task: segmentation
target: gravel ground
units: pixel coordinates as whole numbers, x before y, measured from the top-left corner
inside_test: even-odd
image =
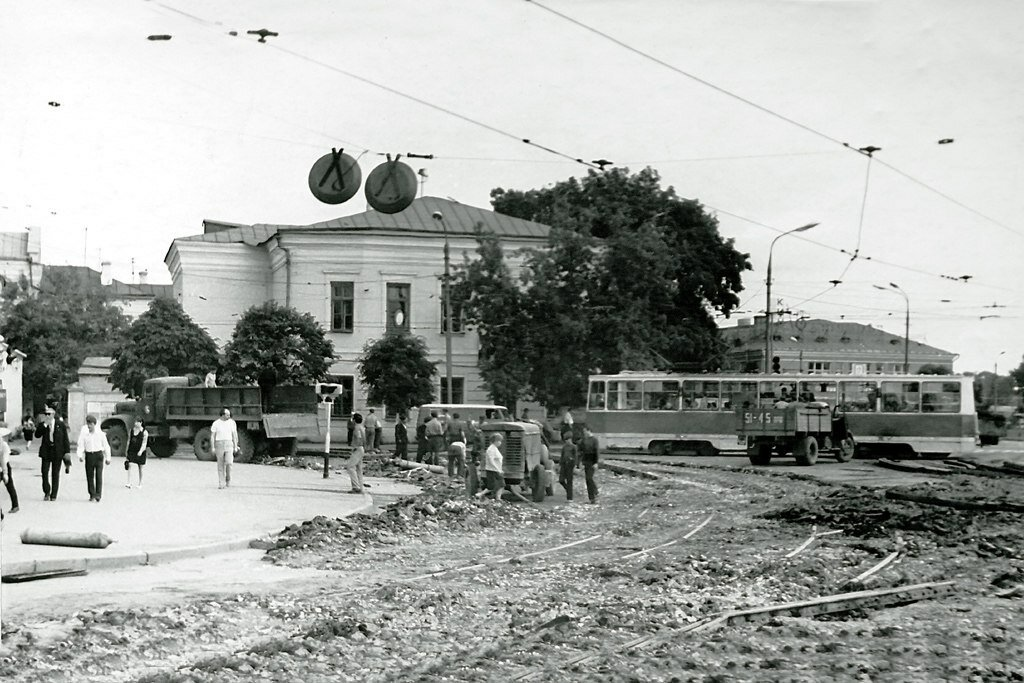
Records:
[[[423,495],[393,501],[378,515],[336,520],[321,517],[290,527],[266,543],[266,562],[324,570],[319,585],[182,600],[164,608],[57,614],[44,626],[5,622],[6,654],[0,661],[3,681],[404,681],[584,680],[588,681],[1024,681],[1023,601],[1013,589],[1024,581],[1024,535],[1019,514],[954,510],[886,499],[883,493],[792,478],[706,469],[660,470],[656,482],[601,472],[601,504],[566,503],[560,494],[540,505],[470,500],[442,477],[400,474],[384,466],[381,473],[425,486]],[[690,634],[685,632],[701,619],[729,610],[802,600],[862,588],[878,588],[949,579],[957,582],[954,594],[913,604],[823,617],[787,617]],[[950,479],[941,493],[966,500],[993,497],[1021,501],[1024,481],[967,476]],[[858,586],[848,582],[896,550],[900,558]],[[837,530],[791,558],[784,557],[816,531]],[[542,554],[531,554],[583,540],[587,542]],[[640,647],[626,646],[642,636],[654,637]]]

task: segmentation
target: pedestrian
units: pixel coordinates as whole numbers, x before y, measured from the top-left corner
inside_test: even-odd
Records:
[[[375,452],[379,449],[381,442],[382,427],[374,408],[370,408],[364,422],[364,426],[366,433],[366,450],[371,453]]]
[[[520,420],[522,422],[530,422],[529,408],[524,408],[521,415]]]
[[[352,441],[353,433],[355,425],[354,418],[357,413],[353,411],[349,416],[347,423],[347,445],[351,447]]]
[[[570,408],[567,406],[562,418],[560,428],[560,434],[563,441],[568,440],[572,442],[574,433],[574,419]]]
[[[17,493],[15,487],[10,459],[11,451],[8,440],[12,430],[5,427],[0,427],[0,479],[2,479],[11,501],[10,513],[15,513],[19,511],[19,505]],[[2,516],[2,509],[0,509],[0,516]]]
[[[216,368],[209,371],[205,376],[203,386],[209,388],[213,388],[217,386],[217,377]]]
[[[356,414],[353,419],[355,423],[353,433],[352,450],[346,465],[346,469],[349,475],[351,483],[350,493],[363,493],[363,468],[362,463],[365,452],[365,445],[367,441],[366,429],[363,425],[363,419],[361,415]]]
[[[574,471],[577,466],[577,446],[570,440],[565,440],[562,445],[559,466],[559,482],[565,490],[567,501],[573,501],[573,485]]]
[[[426,426],[429,421],[429,418],[424,418],[423,422],[417,425],[416,431],[417,443],[417,451],[416,462],[422,462],[427,455],[429,450],[429,441],[426,435]]]
[[[395,446],[395,450],[394,457],[398,459],[408,459],[408,435],[405,414],[400,413],[397,418],[394,430]]]
[[[579,459],[584,468],[587,491],[590,503],[596,504],[598,495],[598,487],[594,478],[599,459],[599,444],[589,427],[584,426],[583,435],[578,444]]]
[[[82,428],[79,434],[77,444],[77,451],[79,462],[85,461],[85,472],[90,501],[100,502],[102,494],[103,474],[104,465],[109,465],[111,461],[111,451],[105,433],[97,427],[97,418],[93,413],[86,416],[86,423]]]
[[[272,396],[278,380],[277,372],[272,363],[267,361],[257,377],[257,385],[260,387],[262,408],[263,412],[271,412],[271,404]]]
[[[428,442],[428,464],[439,465],[441,454],[446,450],[445,435],[445,427],[439,418],[436,410],[431,410],[430,417],[426,425],[426,435]]]
[[[126,487],[131,489],[131,471],[134,466],[137,472],[138,488],[142,488],[142,479],[143,467],[146,462],[149,434],[145,428],[143,420],[137,419],[133,425],[127,446],[125,466],[126,474]]]
[[[70,465],[65,460],[66,455],[70,462],[70,441],[65,423],[57,418],[55,409],[51,406],[47,406],[44,411],[44,417],[41,423],[37,425],[35,435],[40,441],[38,455],[41,461],[42,488],[44,495],[44,501],[53,501],[57,499],[59,488],[61,464],[65,464],[66,469],[69,473]]]
[[[35,423],[30,412],[25,414],[21,423],[22,435],[26,443],[26,452],[30,451],[35,429]]]
[[[501,495],[505,487],[503,475],[503,456],[500,449],[503,441],[503,437],[500,433],[496,433],[491,437],[491,442],[486,451],[485,456],[485,477],[486,491],[490,491],[495,500],[501,500]]]
[[[447,467],[449,480],[454,476],[465,477],[466,455],[467,446],[465,441],[456,440],[449,443],[447,457]]]
[[[223,489],[230,486],[231,476],[231,466],[233,462],[234,456],[239,449],[239,440],[236,422],[231,417],[231,412],[229,408],[223,406],[219,419],[212,422],[210,439],[213,444],[218,468],[218,488]]]

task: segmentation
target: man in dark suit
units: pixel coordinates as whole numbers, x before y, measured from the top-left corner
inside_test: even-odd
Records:
[[[408,459],[408,435],[405,414],[399,413],[394,429],[395,443],[395,450],[394,457],[400,459]]]
[[[40,442],[38,454],[41,460],[42,485],[44,496],[44,501],[56,500],[58,495],[61,467],[65,457],[70,451],[70,443],[66,424],[57,416],[54,407],[46,406],[44,420],[37,426],[35,436]]]

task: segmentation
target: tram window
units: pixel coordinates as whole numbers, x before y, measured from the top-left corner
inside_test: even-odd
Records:
[[[723,410],[733,410],[738,407],[750,408],[756,403],[757,397],[757,383],[752,381],[745,382],[729,381],[723,381],[721,387],[721,397]]]
[[[679,382],[672,380],[665,381],[657,380],[651,380],[643,382],[643,396],[644,410],[657,411],[673,411],[679,409]]]
[[[800,381],[799,387],[798,399],[803,402],[822,402],[826,403],[831,407],[835,407],[837,400],[837,383],[833,381]]]
[[[797,388],[797,383],[793,381],[765,381],[760,383],[759,390],[760,407],[765,408],[771,408],[781,401],[789,402],[796,401],[798,397]]]
[[[961,396],[961,388],[958,382],[925,381],[921,383],[921,402],[922,412],[947,413],[956,413],[960,412]]]
[[[588,400],[588,409],[593,410],[604,410],[606,398],[605,394],[606,386],[604,381],[592,381],[590,385]]]
[[[608,381],[608,397],[607,410],[641,410],[642,398],[641,382],[633,380],[631,381]]]
[[[899,413],[915,413],[919,411],[920,405],[920,382],[908,382],[890,381],[881,383],[882,412]]]
[[[851,381],[840,382],[839,405],[845,412],[875,412],[878,394],[875,382]]]
[[[683,382],[682,405],[682,410],[718,410],[720,385],[719,381],[704,381],[688,380]]]

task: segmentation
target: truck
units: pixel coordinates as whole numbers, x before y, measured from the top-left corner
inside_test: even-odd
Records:
[[[142,419],[149,434],[149,448],[157,458],[169,457],[189,446],[198,460],[215,461],[209,428],[225,406],[229,409],[238,427],[240,453],[234,458],[238,462],[248,462],[256,455],[294,454],[298,436],[317,433],[317,402],[314,386],[281,386],[273,388],[266,411],[263,406],[260,387],[254,386],[227,386],[209,387],[197,385],[194,377],[176,376],[149,379],[144,382],[141,399],[116,403],[115,413],[101,422],[113,455],[122,457],[127,449],[128,437],[136,421]]]
[[[855,455],[856,441],[848,429],[845,414],[839,410],[832,411],[827,403],[820,402],[794,402],[784,406],[762,407],[743,406],[736,409],[738,442],[745,445],[751,464],[761,466],[769,464],[773,455],[784,456],[791,453],[799,466],[814,466],[820,452],[831,455],[839,462],[848,462]]]

